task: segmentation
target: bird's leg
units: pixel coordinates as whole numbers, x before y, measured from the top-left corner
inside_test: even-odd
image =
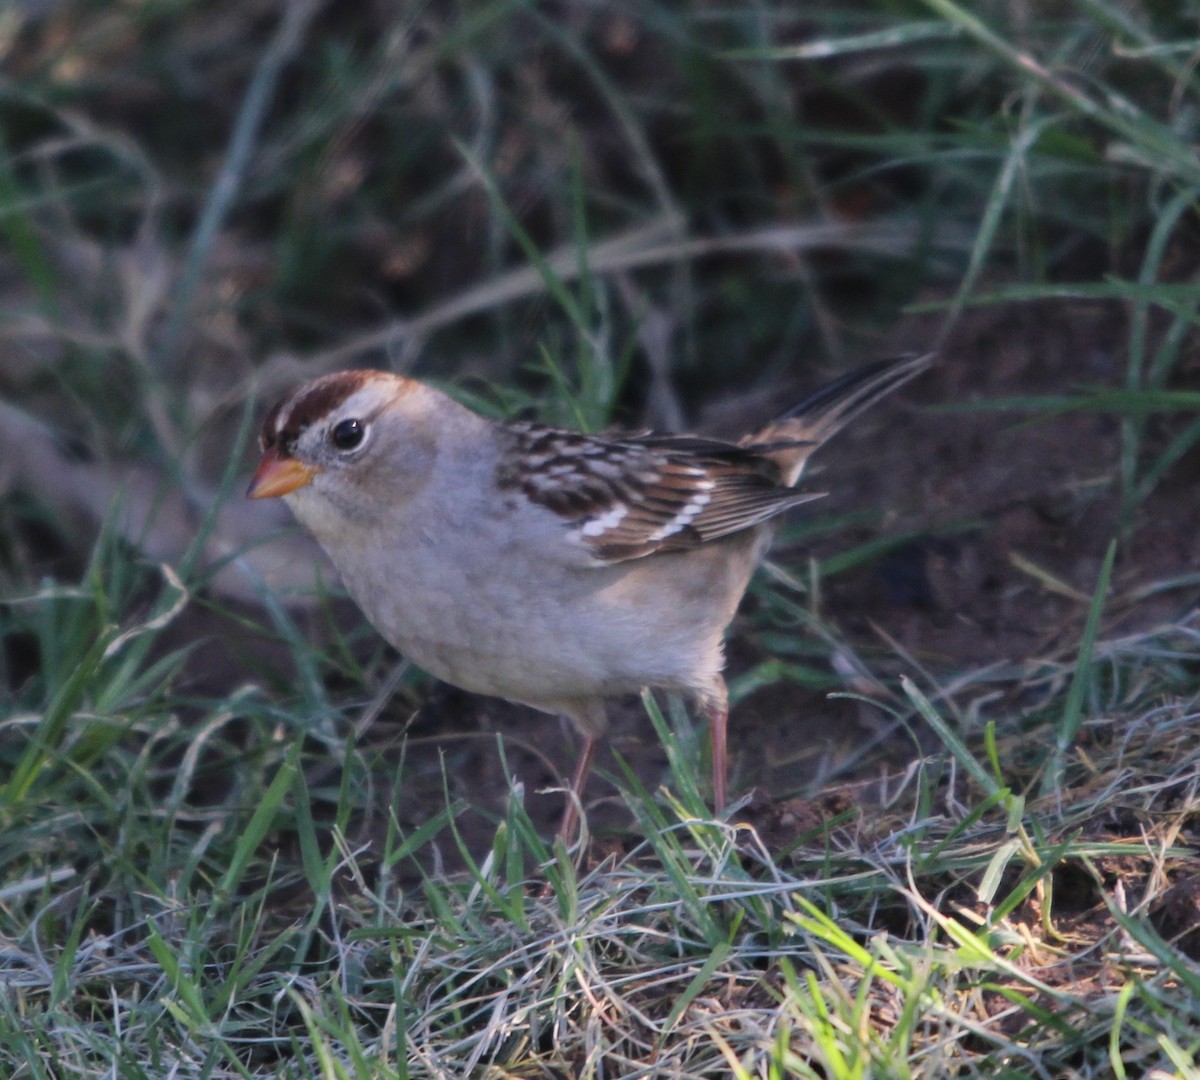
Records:
[[[557,834],[569,845],[579,823],[579,814],[582,804],[583,792],[597,748],[598,737],[584,734],[584,741],[567,796],[567,800]]]
[[[723,681],[718,692],[704,702],[704,711],[710,725],[712,769],[712,781],[714,812],[719,815],[725,809],[727,793],[727,741],[728,697]]]

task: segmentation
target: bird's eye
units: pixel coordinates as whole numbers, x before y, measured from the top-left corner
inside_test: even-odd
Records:
[[[361,445],[366,435],[367,427],[361,420],[352,418],[340,421],[332,429],[330,433],[330,440],[335,448],[340,451],[352,451]]]

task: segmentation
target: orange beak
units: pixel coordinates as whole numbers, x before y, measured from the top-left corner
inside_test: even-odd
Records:
[[[246,493],[248,498],[254,499],[279,497],[292,492],[310,483],[314,475],[322,470],[318,467],[306,465],[292,458],[283,456],[273,449],[265,452]]]

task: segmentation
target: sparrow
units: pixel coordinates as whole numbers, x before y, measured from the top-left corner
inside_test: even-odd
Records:
[[[623,433],[585,434],[535,423],[488,419],[425,383],[377,369],[331,373],[301,385],[266,413],[259,436],[262,458],[246,493],[253,499],[281,497],[330,557],[351,597],[380,634],[407,658],[435,677],[471,692],[496,696],[567,717],[583,739],[559,833],[571,837],[598,742],[607,730],[605,699],[651,687],[689,696],[710,726],[713,803],[718,814],[726,808],[728,690],[722,673],[724,635],[783,512],[822,495],[795,488],[812,453],[858,415],[929,367],[931,355],[874,362],[831,382],[770,423],[735,443],[686,434]]]

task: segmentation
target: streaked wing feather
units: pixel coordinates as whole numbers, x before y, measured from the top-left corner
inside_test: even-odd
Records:
[[[598,563],[621,561],[664,551],[684,550],[750,528],[794,505],[818,496],[789,489],[780,483],[778,466],[749,448],[692,436],[633,435],[611,440],[525,424],[509,425],[516,446],[497,480],[502,488],[519,488],[532,502],[560,516],[575,540],[585,546]]]
[[[505,426],[512,443],[495,477],[500,490],[519,490],[532,503],[558,516],[584,558],[596,564],[643,557],[659,551],[683,550],[751,528],[791,507],[820,496],[793,490],[809,455],[846,423],[928,367],[932,356],[886,360],[861,368],[827,385],[738,445],[692,435],[625,434],[614,438],[587,436],[533,424],[515,423]]]

